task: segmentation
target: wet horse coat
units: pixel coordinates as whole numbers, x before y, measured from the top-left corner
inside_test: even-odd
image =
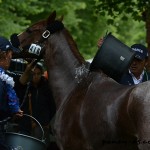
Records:
[[[48,18],[47,20],[40,21],[31,26],[24,32],[19,35],[18,36],[21,48],[36,42],[44,45],[45,50],[44,59],[48,72],[49,82],[57,107],[56,116],[54,126],[54,132],[58,144],[61,150],[137,150],[139,149],[146,150],[150,149],[150,143],[148,143],[150,139],[150,83],[148,82],[143,83],[136,86],[127,86],[121,85],[105,75],[101,70],[91,72],[87,70],[85,61],[79,52],[75,43],[67,29],[65,28],[56,31],[41,43],[40,42],[42,33],[46,30],[47,26],[52,26],[55,22],[56,13],[54,11]]]

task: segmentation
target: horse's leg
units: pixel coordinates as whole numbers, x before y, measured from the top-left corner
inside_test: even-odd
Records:
[[[129,107],[129,114],[131,117],[135,125],[136,131],[137,131],[137,135],[136,135],[138,140],[137,141],[138,146],[140,150],[150,150],[150,90],[149,92],[150,87],[145,85],[143,86],[141,85],[132,92],[133,99],[130,100]]]

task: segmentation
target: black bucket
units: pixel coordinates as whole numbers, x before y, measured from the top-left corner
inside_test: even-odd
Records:
[[[18,150],[35,150],[33,149],[38,150],[46,150],[46,145],[44,141],[44,132],[42,127],[38,121],[36,119],[29,115],[25,114],[23,114],[30,117],[36,121],[40,126],[41,128],[43,133],[42,140],[40,140],[36,138],[26,135],[12,132],[7,132],[5,133],[6,143],[8,145],[11,147],[16,148]]]
[[[134,53],[131,48],[126,45],[109,33],[104,39],[103,43],[99,49],[98,50],[90,66],[90,71],[94,71],[100,69],[107,75],[117,81],[119,81],[121,77],[127,70],[131,64],[132,61],[135,55],[135,51]]]

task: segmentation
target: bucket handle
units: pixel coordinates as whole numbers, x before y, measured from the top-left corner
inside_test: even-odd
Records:
[[[33,116],[26,114],[22,114],[25,116],[32,118],[40,127],[42,131],[42,141],[46,141],[44,139],[44,131],[41,125],[37,119],[36,120]]]

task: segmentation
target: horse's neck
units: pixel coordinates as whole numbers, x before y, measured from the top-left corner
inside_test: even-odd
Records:
[[[68,99],[71,94],[71,92],[75,89],[78,84],[87,73],[87,68],[86,70],[84,63],[85,63],[84,59],[82,63],[75,57],[63,34],[58,34],[60,35],[55,35],[49,40],[52,42],[47,45],[48,47],[46,51],[46,59],[48,72],[50,85],[53,92],[53,95],[58,109],[59,105],[67,99]],[[57,41],[56,39],[57,37]]]

